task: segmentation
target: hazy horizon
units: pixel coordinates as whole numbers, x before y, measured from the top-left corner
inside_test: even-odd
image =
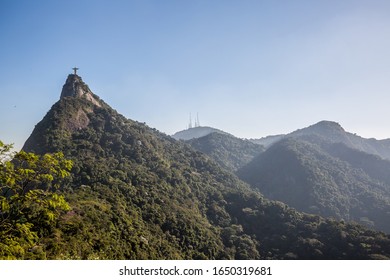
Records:
[[[170,135],[187,127],[190,113],[199,115],[201,125],[220,129],[241,138],[258,138],[276,134],[284,134],[326,120],[338,122],[347,131],[366,138],[390,139],[389,120],[390,57],[388,51],[390,44],[390,2],[384,1],[265,1],[77,1],[16,1],[3,1],[0,5],[0,35],[3,39],[0,75],[0,140],[20,148],[35,126],[59,98],[63,84],[74,66],[80,67],[79,74],[91,90],[124,116],[142,122]]]

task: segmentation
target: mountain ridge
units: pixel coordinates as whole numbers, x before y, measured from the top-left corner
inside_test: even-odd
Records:
[[[281,201],[292,207],[303,212],[361,223],[369,227],[390,232],[390,228],[387,222],[390,218],[390,161],[379,156],[379,152],[367,147],[366,143],[375,140],[360,137],[345,131],[343,127],[338,123],[330,121],[322,121],[308,127],[294,131],[286,135],[278,135],[264,138],[256,142],[264,144],[266,149],[262,151],[248,147],[244,140],[235,137],[216,133],[186,141],[196,149],[207,154],[225,169],[236,173],[240,178],[265,195],[268,199]]]
[[[202,152],[212,157],[220,165],[230,171],[234,172],[248,163],[257,155],[264,151],[264,147],[244,139],[240,139],[229,134],[222,134],[219,132],[213,132],[200,138],[195,138],[185,141],[197,150]]]
[[[353,133],[347,132],[338,122],[323,120],[307,127],[293,131],[291,133],[265,137],[258,139],[250,139],[253,143],[261,144],[268,147],[286,137],[303,138],[310,142],[310,137],[324,138],[324,140],[334,143],[343,143],[352,148],[371,154],[377,155],[385,159],[390,160],[390,139],[378,140],[374,138],[364,138]]]
[[[338,222],[317,216],[300,213],[279,202],[266,200],[259,192],[253,190],[233,174],[224,170],[209,157],[181,141],[176,140],[145,125],[125,118],[92,94],[101,106],[96,105],[83,94],[79,96],[63,96],[36,126],[25,145],[25,150],[41,153],[62,151],[66,157],[74,161],[72,176],[62,189],[72,208],[49,234],[40,238],[47,258],[58,259],[359,259],[390,258],[390,237],[382,233],[369,230],[358,225]]]
[[[189,140],[203,137],[215,132],[218,133],[222,134],[231,135],[230,134],[221,130],[214,128],[206,126],[196,126],[198,127],[194,127],[179,131],[172,135],[173,138],[177,140]]]
[[[371,154],[377,155],[384,159],[390,160],[390,138],[378,140],[374,138],[365,138],[353,133],[346,131],[338,122],[323,120],[304,128],[298,129],[287,134],[270,135],[260,138],[252,138],[248,140],[256,144],[261,145],[267,148],[273,144],[287,137],[304,138],[310,142],[310,137],[323,138],[327,141],[330,141],[334,143],[343,143],[352,148]],[[186,141],[203,137],[214,132],[218,132],[222,134],[227,134],[240,139],[237,137],[219,129],[210,127],[196,127],[177,132],[172,135],[173,138]]]
[[[390,218],[390,181],[387,175],[390,170],[390,162],[379,157],[349,147],[343,143],[314,142],[312,137],[310,142],[297,138],[291,137],[277,142],[237,172],[240,178],[257,188],[268,198],[282,201],[298,210],[327,217],[334,217],[348,221],[355,221],[390,233],[390,228],[387,222]],[[377,167],[372,169],[371,165]]]

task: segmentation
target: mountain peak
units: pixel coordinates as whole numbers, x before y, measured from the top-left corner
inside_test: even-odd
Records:
[[[291,133],[290,134],[290,135],[295,136],[299,136],[303,135],[314,134],[327,137],[334,138],[336,138],[332,140],[339,141],[340,136],[341,137],[345,137],[346,133],[345,131],[339,123],[331,121],[326,121],[324,120],[305,128],[301,129],[299,129]]]
[[[225,132],[218,129],[206,126],[198,126],[200,127],[195,127],[180,131],[175,133],[172,137],[177,140],[188,140],[205,136],[212,133],[217,132],[223,134],[229,134]]]
[[[67,97],[78,97],[85,98],[90,101],[97,106],[101,107],[101,105],[99,101],[95,98],[93,93],[92,92],[89,88],[87,84],[85,84],[80,76],[76,74],[69,74],[65,83],[63,86],[61,94],[61,99]]]
[[[338,130],[344,131],[344,130],[340,124],[336,122],[332,121],[329,121],[323,120],[311,126],[313,128],[327,129]]]

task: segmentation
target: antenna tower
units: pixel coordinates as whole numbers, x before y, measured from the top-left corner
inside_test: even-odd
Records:
[[[190,112],[189,125],[188,127],[189,129],[193,127],[192,125],[192,121],[191,114]]]
[[[197,112],[197,119],[196,117],[195,127],[199,127],[200,125],[199,119],[199,115]]]

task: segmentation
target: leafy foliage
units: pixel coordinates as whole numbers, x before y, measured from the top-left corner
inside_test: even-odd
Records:
[[[11,152],[12,146],[6,145],[0,141],[0,254],[0,258],[10,259],[39,258],[45,257],[45,251],[41,242],[43,238],[51,234],[57,223],[60,215],[71,209],[63,196],[55,192],[59,187],[61,182],[71,174],[69,172],[72,167],[72,162],[65,159],[62,153],[51,154],[47,154],[40,156],[30,153],[23,152],[15,153]]]

